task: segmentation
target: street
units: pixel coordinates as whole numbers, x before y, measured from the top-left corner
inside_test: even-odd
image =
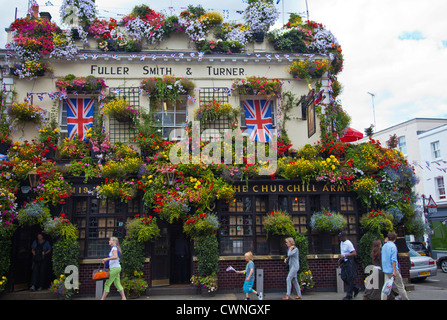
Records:
[[[417,300],[447,300],[447,274],[438,269],[437,275],[433,277],[429,277],[423,281],[417,281],[412,283],[416,289],[412,292],[409,292],[410,299],[412,299],[412,296],[417,295]]]

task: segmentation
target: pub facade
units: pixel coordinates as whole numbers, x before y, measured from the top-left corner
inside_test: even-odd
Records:
[[[80,292],[86,294],[95,293],[95,282],[91,278],[92,272],[109,251],[108,240],[113,235],[124,241],[129,234],[128,221],[144,215],[156,222],[157,236],[144,243],[143,277],[150,288],[189,283],[192,276],[200,273],[200,259],[195,246],[201,237],[186,235],[187,225],[212,214],[217,217],[218,228],[214,233],[218,243],[217,286],[222,291],[241,290],[243,279],[226,270],[229,265],[240,271],[245,265],[244,252],[253,251],[256,267],[264,270],[264,290],[285,290],[286,271],[283,260],[285,254],[284,235],[270,235],[265,229],[265,217],[272,212],[285,212],[290,216],[295,232],[305,236],[308,242],[306,258],[317,290],[332,290],[336,289],[339,245],[336,233],[319,233],[311,227],[312,215],[323,210],[340,214],[344,220],[343,228],[357,249],[364,230],[360,225],[360,218],[372,208],[361,201],[349,182],[354,180],[354,171],[340,173],[340,179],[332,180],[323,167],[351,168],[349,161],[333,155],[340,151],[336,141],[326,138],[338,129],[331,127],[338,114],[334,107],[336,95],[336,73],[328,65],[337,65],[341,50],[336,42],[329,42],[334,51],[313,49],[305,52],[283,52],[267,38],[246,43],[242,51],[203,52],[185,31],[172,34],[162,42],[144,44],[138,52],[107,48],[94,35],[75,40],[76,54],[64,59],[45,57],[47,68],[41,75],[22,76],[25,68],[14,46],[0,52],[2,62],[3,100],[5,107],[25,100],[28,105],[38,106],[43,117],[38,126],[33,122],[24,122],[19,130],[10,130],[12,144],[6,155],[11,167],[17,166],[16,153],[11,153],[40,136],[44,125],[53,121],[59,134],[55,155],[47,154],[31,161],[35,169],[50,161],[69,187],[66,198],[49,201],[35,184],[28,193],[23,192],[32,168],[18,182],[14,189],[18,211],[35,198],[45,202],[54,217],[64,216],[76,227]],[[240,129],[245,139],[266,142],[277,142],[274,160],[279,163],[271,175],[257,175],[257,165],[246,159],[241,163],[195,163],[189,167],[184,162],[175,167],[169,159],[169,151],[173,144],[195,139],[190,124],[195,121],[201,125],[199,136],[203,137],[203,129],[212,129],[211,137],[224,137],[227,129]],[[9,291],[29,286],[31,260],[30,245],[37,231],[46,231],[42,226],[18,225],[11,237],[11,267],[8,271]],[[287,162],[297,166],[298,159],[316,160],[321,158],[318,177],[287,173]],[[112,104],[123,100],[133,111],[129,121],[120,120],[106,111]],[[309,72],[326,63],[322,73],[300,78],[292,72],[292,64],[313,63]],[[95,151],[91,132],[96,130],[103,139],[107,136],[107,150]],[[76,81],[86,81],[102,82],[98,90],[73,89]],[[318,24],[308,22],[299,26],[307,29],[306,34],[328,31]],[[80,141],[89,147],[83,155],[72,155],[63,151],[72,148],[74,154],[82,147],[70,145],[70,141]],[[180,87],[174,98],[153,89],[157,82],[165,82],[165,92]],[[138,137],[147,133],[149,126],[154,129],[146,137],[153,145],[142,144]],[[261,103],[260,114],[250,115],[250,104]],[[112,183],[118,183],[119,195],[106,194]],[[324,141],[334,144],[334,150],[317,147]],[[16,27],[10,30],[9,43],[15,43]],[[359,283],[363,282],[363,271],[359,262]],[[267,120],[266,125],[253,125],[254,117],[256,121]],[[81,173],[76,172],[74,163],[82,163]],[[39,187],[51,178],[40,176]],[[150,124],[140,125],[147,114]],[[205,139],[200,146],[203,150],[209,141]],[[42,16],[29,19],[42,22]],[[88,166],[96,168],[87,175]],[[206,114],[211,108],[216,116]],[[82,123],[82,117],[93,119]],[[310,149],[316,152],[312,155],[305,152]],[[130,161],[137,162],[136,171]],[[215,147],[210,154],[218,153]]]

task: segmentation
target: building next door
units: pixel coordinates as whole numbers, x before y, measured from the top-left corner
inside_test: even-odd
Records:
[[[174,284],[189,283],[191,275],[191,257],[190,242],[187,237],[184,236],[183,232],[182,224],[180,223],[169,224],[164,222],[159,222],[160,233],[160,237],[154,241],[151,259],[151,271],[152,269],[151,283],[152,287],[161,286],[165,286]]]

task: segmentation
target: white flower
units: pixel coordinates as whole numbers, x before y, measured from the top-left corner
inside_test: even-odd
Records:
[[[275,23],[279,16],[279,13],[273,4],[259,1],[254,3],[247,8],[244,12],[244,18],[252,32],[267,32],[270,26],[271,26]]]

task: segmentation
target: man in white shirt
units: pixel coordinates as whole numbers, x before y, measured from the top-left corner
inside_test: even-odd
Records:
[[[347,240],[347,236],[346,232],[342,232],[338,235],[340,240],[340,253],[339,264],[341,267],[341,277],[344,282],[347,286],[346,295],[343,299],[345,300],[349,300],[353,298],[353,292],[355,298],[361,289],[354,285],[354,281],[357,274],[357,266],[353,258],[356,256],[356,251],[351,241]]]

